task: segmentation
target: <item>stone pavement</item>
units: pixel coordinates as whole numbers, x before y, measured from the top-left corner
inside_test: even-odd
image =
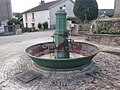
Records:
[[[48,37],[42,37],[44,38],[35,39],[27,41],[12,43],[8,44],[0,45],[0,90],[120,90],[120,47],[109,46],[105,45],[98,45],[95,43],[91,43],[99,47],[101,52],[96,55],[93,59],[92,61],[93,61],[89,66],[82,70],[78,69],[79,70],[67,71],[58,71],[60,72],[54,71],[46,71],[38,68],[34,65],[32,61],[25,53],[25,49],[29,46],[39,43],[43,42],[52,41],[52,38]],[[83,38],[79,37],[71,37],[77,41],[86,42]],[[92,42],[87,42],[90,43]]]

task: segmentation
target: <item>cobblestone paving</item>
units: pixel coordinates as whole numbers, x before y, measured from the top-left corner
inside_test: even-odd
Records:
[[[26,55],[24,51],[26,47],[27,47],[40,42],[48,41],[53,40],[48,37],[43,37],[45,38],[36,39],[28,41],[3,45],[0,46],[0,90],[120,90],[120,47],[117,47],[100,45],[94,44],[100,47],[100,53],[94,57],[93,62],[87,67],[82,70],[80,69],[69,71],[58,71],[60,72],[54,71],[47,71],[37,68],[29,57],[27,56]],[[31,81],[26,83],[18,79],[17,76],[28,71],[34,71],[34,75],[35,74],[39,75],[39,77]],[[77,40],[80,38],[76,37],[72,37],[78,41],[85,41],[83,40]]]

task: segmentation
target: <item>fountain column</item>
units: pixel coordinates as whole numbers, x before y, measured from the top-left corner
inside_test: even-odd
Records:
[[[66,28],[66,17],[67,13],[65,11],[65,9],[64,11],[61,7],[60,10],[56,12],[56,30],[54,35],[55,41],[55,47],[56,45],[55,49],[54,56],[56,59],[62,59],[69,58],[69,49],[68,36],[68,32]]]

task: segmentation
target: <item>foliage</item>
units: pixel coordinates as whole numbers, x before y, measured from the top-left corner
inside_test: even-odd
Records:
[[[108,34],[108,30],[102,30],[101,29],[100,34]]]
[[[13,13],[13,15],[19,19],[22,18],[22,14],[20,13]]]
[[[30,28],[22,28],[22,33],[28,32],[32,32],[32,29]]]
[[[97,26],[93,31],[94,34],[111,34],[120,35],[120,30],[119,30],[116,28],[117,29],[113,28],[102,28]]]
[[[75,19],[75,17],[68,17],[67,20],[69,20],[74,21]]]
[[[114,13],[114,9],[99,9],[99,14],[103,14],[105,11],[105,15],[107,15],[109,17],[113,17]]]
[[[97,18],[98,14],[98,5],[96,0],[77,0],[75,1],[74,10],[73,11],[76,17],[82,21],[87,20],[93,20]]]
[[[76,23],[77,21],[78,20],[74,17],[68,17],[67,19],[68,21],[72,21],[72,23]]]
[[[38,28],[41,29],[42,28],[42,24],[40,23],[38,23]]]
[[[46,28],[47,30],[48,28],[48,22],[47,21],[42,24],[45,31]]]
[[[107,13],[108,18],[109,17],[113,17],[114,13],[112,11],[111,13]]]
[[[18,19],[13,18],[11,19],[6,23],[9,25],[14,25],[15,24],[16,25],[21,23],[17,20]]]

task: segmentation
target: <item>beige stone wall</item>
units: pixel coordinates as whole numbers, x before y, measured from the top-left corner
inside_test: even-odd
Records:
[[[120,0],[115,0],[115,6],[114,7],[115,11],[114,16],[116,17],[120,17]]]
[[[11,0],[0,0],[0,21],[4,21],[10,19],[12,16],[12,11],[11,4]]]
[[[86,34],[85,39],[87,41],[95,42],[96,43],[109,45],[120,46],[120,36],[118,35],[108,35],[104,34],[106,35],[102,34],[103,35],[97,34],[92,35],[94,34]]]

